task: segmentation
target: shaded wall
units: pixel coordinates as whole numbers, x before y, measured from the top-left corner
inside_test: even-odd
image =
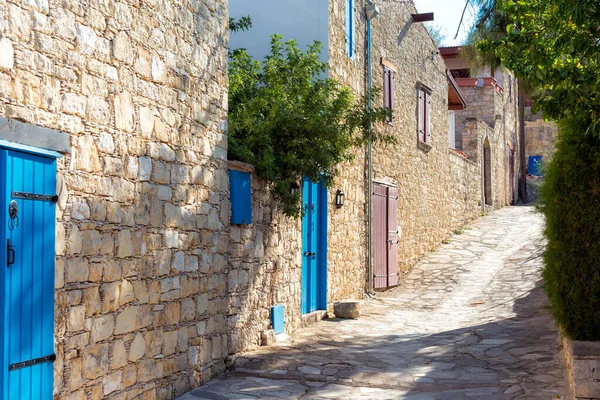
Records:
[[[229,345],[221,327],[227,323],[222,301],[226,296],[227,274],[225,256],[227,249],[223,228],[228,222],[228,183],[226,171],[227,47],[227,2],[222,0],[124,2],[43,0],[1,2],[3,49],[0,70],[0,115],[68,133],[72,151],[58,162],[58,205],[56,232],[55,349],[56,353],[54,393],[58,399],[127,398],[172,399],[224,369]]]

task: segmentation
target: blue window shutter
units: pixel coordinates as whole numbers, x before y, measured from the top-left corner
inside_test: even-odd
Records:
[[[351,57],[353,57],[353,11],[352,6],[353,0],[345,0],[345,36],[346,54]]]
[[[230,184],[231,210],[231,224],[252,224],[251,185],[250,187],[251,180],[250,173],[234,170],[229,170]]]

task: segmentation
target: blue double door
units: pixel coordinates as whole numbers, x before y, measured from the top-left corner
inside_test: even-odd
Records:
[[[327,189],[322,181],[316,183],[305,177],[303,183],[302,202],[303,206],[302,229],[302,294],[301,309],[303,314],[327,309],[327,217],[328,213],[327,204]]]
[[[0,297],[1,301],[0,354],[0,400],[52,399],[53,389],[54,333],[54,283],[55,249],[56,159],[0,148]]]

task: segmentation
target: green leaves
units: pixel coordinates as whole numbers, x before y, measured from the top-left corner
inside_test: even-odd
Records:
[[[271,39],[271,51],[262,63],[252,59],[243,48],[233,51],[230,58],[229,131],[229,158],[253,164],[259,177],[272,182],[275,195],[283,202],[283,211],[287,216],[298,217],[301,213],[300,196],[290,193],[290,184],[299,182],[304,175],[316,181],[322,179],[331,184],[337,173],[339,164],[352,159],[352,148],[363,145],[371,139],[377,142],[392,142],[393,138],[382,134],[370,134],[370,124],[384,121],[390,115],[386,108],[367,109],[366,105],[369,98],[373,101],[380,94],[377,90],[362,99],[355,99],[350,89],[333,80],[324,77],[328,69],[328,65],[319,60],[322,46],[316,41],[303,53],[294,40],[283,42],[281,36],[273,35]]]
[[[483,17],[472,37],[478,49],[486,59],[496,59],[529,83],[538,89],[535,100],[544,113],[546,117],[557,120],[569,118],[590,118],[594,133],[600,134],[596,127],[600,121],[595,111],[600,109],[599,93],[597,78],[600,74],[600,9],[596,0],[583,0],[575,2],[571,0],[495,0]],[[504,27],[503,34],[498,34],[498,27]]]

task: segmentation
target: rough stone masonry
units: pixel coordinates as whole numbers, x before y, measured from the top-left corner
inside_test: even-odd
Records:
[[[82,0],[0,0],[0,116],[70,134],[70,150],[59,162],[59,202],[56,232],[55,348],[56,352],[54,393],[57,398],[171,399],[224,369],[229,340],[215,328],[227,324],[224,297],[226,289],[225,239],[220,241],[221,227],[228,222],[228,185],[226,169],[227,49],[227,0],[140,1]]]

